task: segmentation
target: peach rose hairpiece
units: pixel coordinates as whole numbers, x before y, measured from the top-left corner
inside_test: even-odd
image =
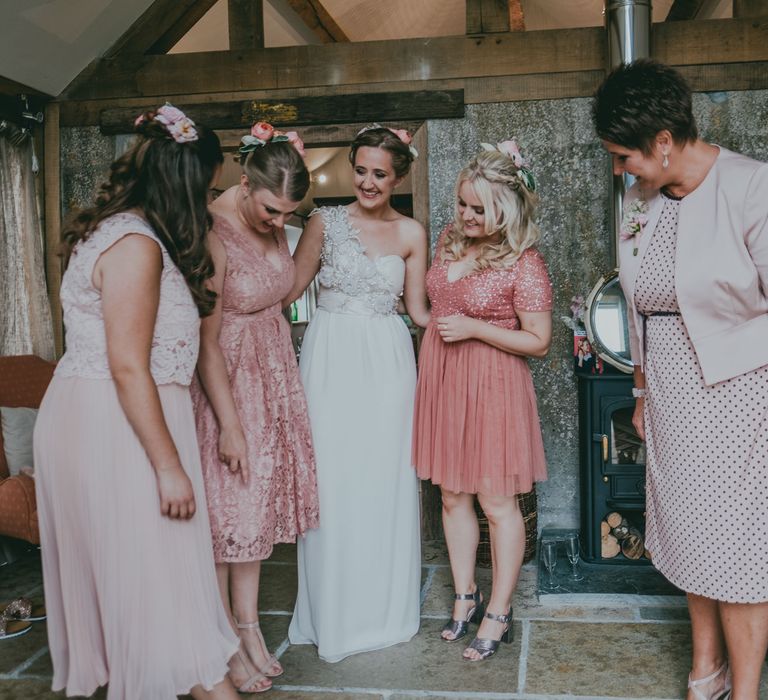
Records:
[[[197,141],[199,137],[193,121],[185,115],[183,111],[166,102],[167,103],[154,112],[144,113],[138,116],[133,125],[137,127],[148,121],[152,121],[162,124],[171,137],[178,143],[185,143]]]
[[[533,174],[528,166],[528,162],[523,156],[515,137],[498,143],[494,145],[489,143],[481,142],[480,145],[485,151],[495,151],[500,153],[510,159],[517,171],[517,177],[526,189],[533,193],[536,189],[537,185]]]
[[[303,159],[306,155],[304,148],[304,144],[302,140],[295,131],[284,132],[277,130],[270,124],[264,121],[260,121],[253,124],[249,133],[241,138],[241,145],[238,151],[242,154],[250,153],[256,149],[264,146],[268,143],[287,142],[294,146]]]
[[[385,127],[377,123],[361,128],[357,133],[358,136],[367,131],[375,129],[386,129],[394,134],[406,145],[407,145],[411,154],[414,159],[418,158],[418,151],[412,144],[412,137],[406,129],[397,129],[390,127]]]

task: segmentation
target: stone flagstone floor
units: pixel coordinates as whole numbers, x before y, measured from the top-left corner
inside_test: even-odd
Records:
[[[536,566],[525,565],[514,603],[514,643],[503,646],[495,657],[478,665],[461,660],[462,646],[443,643],[437,636],[449,610],[452,588],[445,547],[429,543],[424,546],[421,631],[410,643],[351,657],[336,664],[320,662],[312,646],[288,646],[287,631],[296,591],[295,547],[281,545],[263,568],[262,599],[262,626],[270,648],[276,649],[286,670],[271,692],[260,696],[277,700],[474,700],[615,699],[670,700],[684,698],[690,651],[690,627],[682,596],[549,595],[536,598]],[[0,641],[0,700],[44,700],[64,697],[49,690],[51,673],[44,622],[27,634],[12,640]],[[0,603],[19,595],[42,596],[39,555],[33,552],[11,565],[0,567]],[[478,580],[483,590],[490,590],[490,572],[481,569]],[[768,698],[768,679],[764,678],[760,698]],[[95,697],[106,698],[103,688]]]

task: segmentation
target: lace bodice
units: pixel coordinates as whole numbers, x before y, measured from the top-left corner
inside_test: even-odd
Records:
[[[347,207],[322,207],[311,214],[323,216],[324,236],[321,255],[321,266],[318,277],[320,288],[318,299],[318,307],[332,312],[368,315],[396,315],[398,302],[403,290],[405,275],[405,261],[397,255],[389,255],[371,259],[365,253],[365,249],[359,239],[359,231],[350,224]]]
[[[61,295],[66,333],[66,352],[55,369],[58,376],[75,376],[94,379],[111,379],[108,361],[106,339],[100,291],[93,286],[92,275],[98,257],[128,233],[139,233],[154,239],[161,247],[163,262],[160,291],[160,298],[151,351],[151,372],[156,384],[176,383],[189,386],[196,364],[199,346],[199,313],[185,280],[150,226],[139,216],[128,213],[121,213],[103,220],[88,239],[77,244],[74,250],[62,282]]]

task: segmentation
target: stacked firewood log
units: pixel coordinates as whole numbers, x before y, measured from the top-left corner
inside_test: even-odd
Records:
[[[619,512],[613,512],[606,515],[601,524],[601,553],[603,558],[612,558],[621,553],[629,559],[638,560],[644,556],[651,558],[645,547],[643,535],[634,527]]]

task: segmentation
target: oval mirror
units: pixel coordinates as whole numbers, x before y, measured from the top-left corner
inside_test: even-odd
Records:
[[[628,323],[627,322],[627,306],[623,292],[619,282],[618,271],[614,271],[599,280],[590,293],[586,303],[585,316],[585,323],[588,340],[599,356],[606,362],[626,373],[632,373],[633,365],[630,355]]]

